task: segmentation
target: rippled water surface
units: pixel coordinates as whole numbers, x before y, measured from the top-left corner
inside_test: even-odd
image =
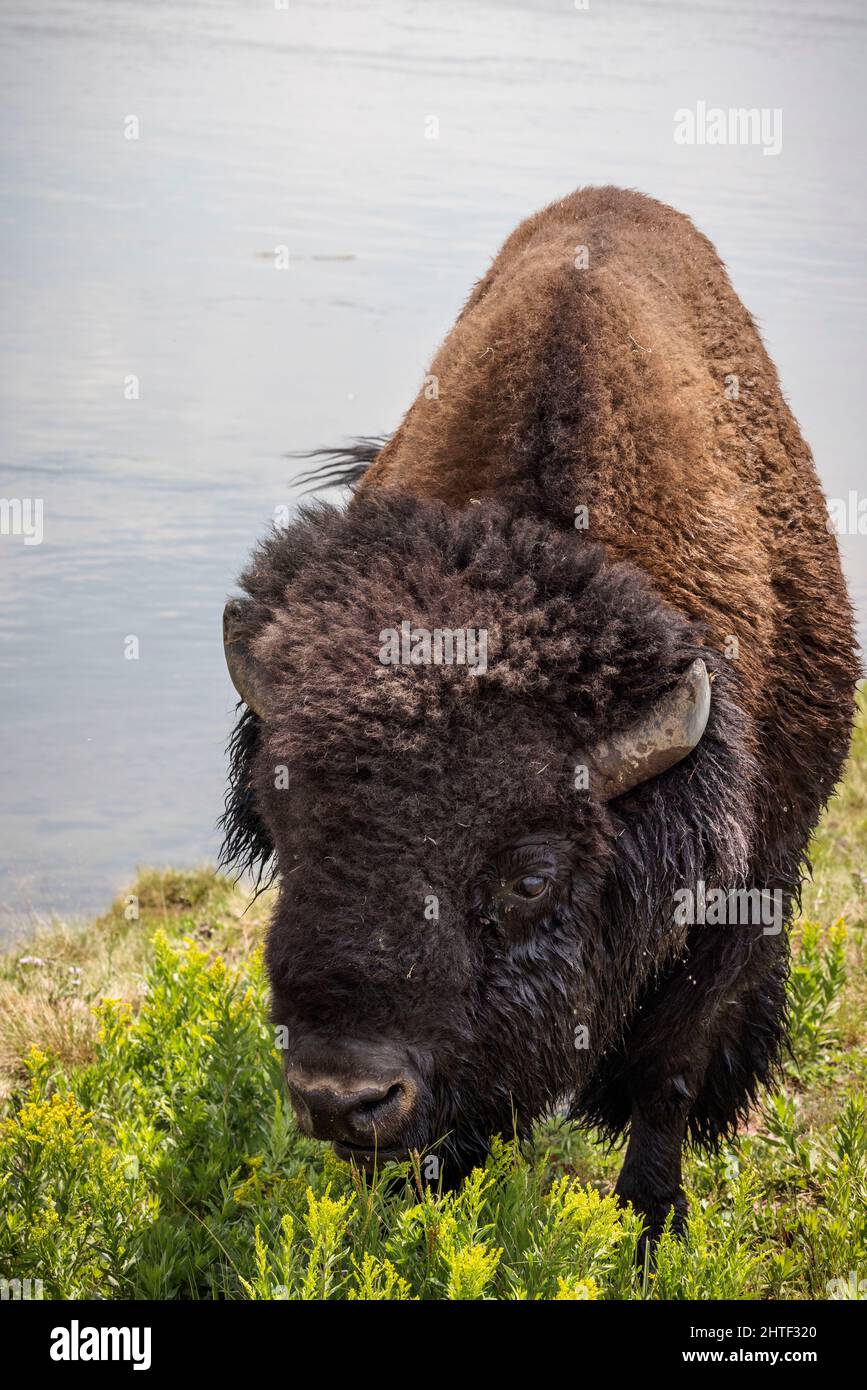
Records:
[[[585,12],[564,0],[505,3],[291,0],[284,10],[265,0],[62,0],[50,6],[1,0],[0,114],[3,128],[0,354],[0,496],[44,499],[43,544],[0,535],[0,847],[0,902],[7,931],[33,911],[75,914],[101,907],[141,863],[195,863],[214,857],[233,699],[223,665],[219,630],[222,601],[254,539],[298,493],[290,451],[393,427],[467,292],[518,219],[583,182],[634,185],[687,210],[716,243],[745,302],[756,315],[831,495],[864,487],[864,7],[855,1],[732,4],[593,1]],[[673,112],[698,102],[782,110],[782,153],[768,157],[757,147],[682,147],[673,140]],[[867,604],[867,536],[842,542],[863,629]],[[125,639],[138,637],[139,660],[124,659]],[[276,246],[288,247],[288,269],[275,268]],[[139,399],[127,399],[127,377],[139,378]]]

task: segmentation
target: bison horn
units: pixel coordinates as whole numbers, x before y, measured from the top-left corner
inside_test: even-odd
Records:
[[[264,709],[264,684],[260,669],[251,655],[243,621],[243,604],[236,600],[229,600],[223,609],[223,640],[226,663],[231,680],[238,694],[252,712],[262,717]]]
[[[710,707],[710,682],[704,661],[696,658],[674,688],[659,699],[651,709],[629,728],[597,744],[590,755],[591,780],[595,777],[597,786],[601,785],[601,798],[607,801],[664,772],[687,756],[701,739],[707,723]]]

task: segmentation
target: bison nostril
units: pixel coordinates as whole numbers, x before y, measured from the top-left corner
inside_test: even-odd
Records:
[[[373,1094],[369,1091],[345,1114],[345,1126],[340,1137],[355,1142],[381,1142],[392,1133],[405,1108],[401,1103],[405,1094],[405,1086],[400,1082],[395,1082]]]
[[[319,1138],[343,1141],[351,1145],[388,1147],[397,1139],[413,1106],[415,1086],[406,1075],[385,1084],[367,1078],[350,1082],[345,1079],[319,1076],[313,1080],[294,1070],[288,1070],[287,1077],[291,1096],[302,1128]]]
[[[358,1110],[360,1114],[368,1114],[375,1119],[377,1113],[384,1111],[390,1103],[397,1100],[404,1093],[404,1086],[399,1082],[391,1085],[385,1093],[366,1099],[359,1105]]]

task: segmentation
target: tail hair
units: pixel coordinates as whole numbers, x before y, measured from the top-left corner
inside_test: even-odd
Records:
[[[347,445],[334,448],[324,448],[289,456],[298,458],[323,460],[295,480],[308,492],[342,486],[355,487],[361,480],[386,443],[388,436],[364,436]]]

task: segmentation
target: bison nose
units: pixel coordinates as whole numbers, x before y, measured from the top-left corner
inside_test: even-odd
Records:
[[[312,1077],[295,1069],[287,1070],[289,1092],[301,1129],[314,1137],[364,1149],[389,1149],[398,1143],[414,1104],[417,1088],[414,1079],[407,1073],[380,1078],[368,1077],[354,1078],[319,1076]]]

